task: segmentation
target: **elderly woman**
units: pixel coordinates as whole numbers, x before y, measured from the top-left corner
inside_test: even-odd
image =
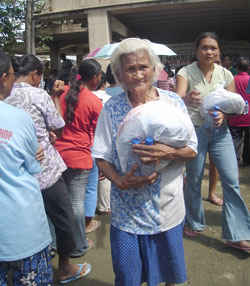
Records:
[[[101,172],[112,182],[111,197],[111,211],[112,215],[111,230],[111,245],[113,265],[115,276],[115,285],[130,286],[136,286],[145,281],[151,286],[164,282],[168,285],[173,285],[177,283],[183,283],[186,279],[186,273],[182,238],[183,222],[185,215],[185,210],[183,196],[182,172],[184,161],[196,157],[197,138],[193,135],[187,147],[177,149],[157,142],[152,146],[147,146],[143,144],[134,144],[133,149],[134,153],[138,154],[142,163],[154,164],[164,158],[173,160],[171,164],[162,169],[159,174],[155,172],[149,176],[142,177],[134,174],[138,167],[136,163],[126,174],[122,173],[115,142],[118,128],[123,119],[132,108],[150,101],[159,101],[166,102],[176,107],[188,116],[186,108],[180,97],[173,92],[156,89],[152,84],[157,76],[157,72],[161,66],[159,59],[152,50],[149,41],[133,38],[122,41],[111,56],[111,67],[114,75],[125,91],[109,100],[104,107],[99,118],[95,135],[93,150],[93,155]],[[138,200],[141,192],[150,195],[150,199]],[[136,201],[141,203],[137,206],[131,203]]]

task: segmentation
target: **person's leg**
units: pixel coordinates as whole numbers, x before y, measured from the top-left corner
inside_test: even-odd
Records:
[[[13,270],[13,285],[31,285],[44,286],[53,284],[53,277],[52,260],[50,252],[48,246],[46,248],[39,252],[27,258],[17,261],[11,263],[11,267]]]
[[[3,286],[7,286],[8,284],[8,275],[10,267],[10,263],[6,262],[0,262],[0,285]]]
[[[110,212],[110,200],[111,182],[106,178],[104,179],[99,181],[98,186],[98,194],[97,209],[97,213],[100,214],[106,214]]]
[[[93,167],[90,172],[86,189],[86,192],[84,204],[85,212],[85,221],[86,233],[89,233],[97,229],[101,224],[101,222],[96,220],[92,220],[95,214],[97,203],[97,198],[98,178],[98,168],[95,162],[95,160],[93,160]]]
[[[205,229],[205,220],[204,211],[202,203],[201,192],[201,186],[205,163],[208,145],[208,140],[210,132],[205,127],[200,127],[196,132],[198,140],[198,153],[195,159],[190,161],[186,162],[186,181],[185,185],[184,194],[186,210],[186,215],[187,225],[190,229],[184,232],[187,234],[192,230],[200,231]]]
[[[218,179],[218,172],[216,168],[214,163],[209,154],[209,191],[208,198],[207,200],[212,203],[216,205],[221,206],[223,205],[223,200],[216,196],[215,192]]]
[[[169,230],[156,234],[148,235],[138,235],[140,250],[142,261],[143,268],[142,275],[143,282],[147,282],[147,286],[153,286],[157,285],[162,282],[168,283],[166,285],[171,285],[183,283],[187,280],[186,267],[184,254],[183,237],[183,228],[184,222],[183,222]]]
[[[89,247],[89,243],[87,239],[86,240],[85,221],[84,202],[87,182],[90,170],[85,170],[68,168],[64,174],[64,179],[66,176],[66,184],[68,189],[71,202],[73,208],[74,216],[74,235],[76,246],[74,250],[71,254],[72,257],[79,257],[85,254]]]
[[[242,241],[249,240],[250,238],[250,215],[247,207],[245,204],[243,199],[240,194],[238,176],[238,168],[237,161],[231,136],[227,126],[223,126],[220,130],[214,137],[209,146],[209,152],[218,170],[221,180],[223,191],[224,201],[222,211],[222,238],[229,242],[237,242]]]
[[[115,275],[115,286],[141,286],[142,270],[142,263],[140,255],[140,251],[137,236],[138,235],[125,232],[116,228],[111,225],[110,232],[111,250],[113,267]]]
[[[74,265],[70,264],[69,259],[69,255],[73,252],[75,248],[74,233],[74,215],[68,192],[63,178],[60,178],[55,184],[48,189],[42,191],[43,198],[46,212],[55,229],[56,238],[57,252],[59,256],[58,273],[58,280],[62,280],[67,279],[73,277],[78,273],[79,269],[79,265]],[[80,274],[85,273],[83,272],[87,269],[83,268]]]
[[[242,152],[243,135],[243,131],[241,127],[231,126],[229,126],[230,131],[233,141],[235,151],[237,159],[237,161],[240,161],[241,156]]]
[[[244,139],[243,148],[242,156],[243,164],[246,166],[250,165],[250,139],[249,132],[250,127],[242,127],[244,135]]]

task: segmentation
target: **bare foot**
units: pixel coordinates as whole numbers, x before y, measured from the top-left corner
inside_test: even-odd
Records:
[[[242,250],[250,250],[250,241],[243,240],[245,241],[231,242],[227,242],[227,244],[228,246]]]
[[[218,206],[222,206],[223,204],[223,200],[216,196],[210,196],[207,198],[207,202],[208,200],[209,202]]]
[[[74,277],[78,272],[81,266],[82,265],[78,265],[68,264],[66,268],[58,270],[58,280],[60,281],[68,279]],[[80,276],[86,272],[88,268],[88,264],[85,262],[84,261],[82,269],[78,276]]]

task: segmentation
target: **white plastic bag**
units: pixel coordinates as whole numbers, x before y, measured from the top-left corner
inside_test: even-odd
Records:
[[[241,95],[226,90],[226,89],[220,87],[216,89],[216,90],[209,94],[205,96],[203,100],[203,104],[201,104],[199,109],[200,115],[204,118],[206,118],[209,113],[209,111],[214,109],[215,106],[218,106],[221,111],[225,113],[229,113],[242,114],[244,110],[245,104],[245,102]]]
[[[130,150],[132,147],[132,140],[137,138],[144,142],[146,137],[152,137],[156,141],[175,147],[183,147],[187,145],[192,135],[193,129],[192,123],[189,117],[176,107],[167,103],[160,101],[152,101],[132,109],[126,116],[123,121],[119,126],[116,141],[116,145],[122,171],[126,173],[127,167],[127,162]],[[162,168],[168,164],[170,160],[164,160],[165,162],[163,167],[163,162],[159,165]]]

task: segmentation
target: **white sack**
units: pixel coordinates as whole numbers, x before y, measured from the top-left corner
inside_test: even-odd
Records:
[[[215,91],[205,96],[203,100],[203,104],[201,104],[199,109],[200,113],[200,114],[204,119],[208,115],[209,111],[215,109],[213,108],[217,105],[221,111],[225,113],[229,113],[242,114],[244,110],[245,104],[245,102],[241,95],[228,91],[223,88],[217,88]]]
[[[144,142],[146,137],[152,137],[156,141],[172,146],[180,148],[186,146],[190,140],[193,130],[193,126],[189,117],[176,107],[167,103],[160,101],[152,101],[132,109],[126,116],[119,126],[116,141],[116,145],[122,171],[122,172],[126,172],[127,168],[127,162],[133,139],[137,138]],[[164,166],[162,161],[159,165],[162,168],[168,164],[170,160],[165,160]],[[155,167],[159,170],[159,168]]]

